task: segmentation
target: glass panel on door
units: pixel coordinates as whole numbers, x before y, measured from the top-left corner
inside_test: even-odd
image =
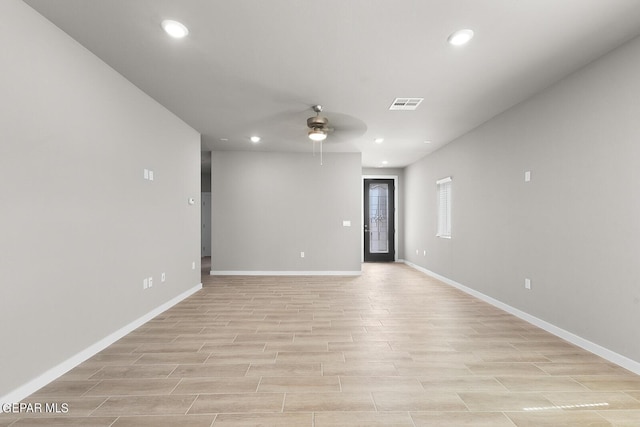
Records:
[[[389,249],[389,242],[388,235],[389,227],[388,223],[389,215],[388,209],[389,187],[387,183],[371,185],[369,189],[369,208],[370,230],[369,249],[370,253],[388,253]]]

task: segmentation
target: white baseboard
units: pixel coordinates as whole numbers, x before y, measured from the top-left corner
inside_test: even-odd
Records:
[[[211,270],[209,275],[216,276],[357,276],[363,273],[360,271],[229,271]]]
[[[36,378],[21,386],[4,396],[0,397],[0,413],[2,413],[2,404],[7,403],[17,403],[64,374],[99,352],[134,330],[196,292],[203,288],[201,283],[184,292],[139,318],[116,331],[89,347],[50,369]]]
[[[492,305],[550,333],[605,359],[634,373],[640,375],[640,362],[633,360],[572,333],[502,302],[475,290],[461,284],[408,261],[405,261],[405,264],[479,299]]]

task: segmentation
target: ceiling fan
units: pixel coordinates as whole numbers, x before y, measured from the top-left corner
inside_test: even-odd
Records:
[[[327,137],[328,133],[334,129],[328,128],[329,119],[319,114],[322,112],[322,105],[315,105],[311,107],[313,111],[316,112],[316,116],[311,117],[307,119],[308,135],[309,139],[315,142],[319,142],[324,141]]]
[[[323,142],[327,137],[329,132],[333,132],[333,129],[329,127],[329,121],[327,117],[319,115],[323,109],[321,105],[313,105],[312,108],[316,115],[307,119],[308,135],[309,139],[313,142],[314,156],[315,154],[315,146],[316,142],[320,142],[320,165],[323,165],[323,153],[322,146]]]
[[[306,129],[307,141],[313,142],[313,153],[316,154],[316,144],[320,144],[319,150],[322,164],[323,144],[331,143],[331,151],[342,152],[358,152],[354,142],[366,132],[367,126],[363,121],[353,116],[331,110],[327,112],[321,104],[299,103],[304,105],[304,109],[290,109],[266,116],[251,127],[266,129],[268,128],[280,135],[283,140],[299,145],[300,138]],[[301,126],[302,120],[306,120],[306,128]],[[295,152],[300,149],[294,148]]]

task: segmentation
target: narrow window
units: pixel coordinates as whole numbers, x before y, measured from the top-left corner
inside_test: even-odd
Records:
[[[446,238],[451,239],[451,205],[452,183],[451,176],[437,181],[438,212],[437,233],[437,237]]]

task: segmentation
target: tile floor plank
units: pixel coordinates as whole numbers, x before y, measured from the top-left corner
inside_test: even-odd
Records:
[[[206,414],[229,413],[257,413],[282,412],[284,397],[284,393],[238,393],[232,394],[227,393],[223,394],[200,394],[189,410],[188,414]]]
[[[413,420],[415,427],[513,427],[514,425],[503,413],[497,412],[411,412],[411,416]]]
[[[91,415],[98,416],[143,415],[185,415],[197,397],[193,395],[173,395],[169,396],[159,395],[148,395],[146,396],[114,396],[110,397],[99,407]]]

